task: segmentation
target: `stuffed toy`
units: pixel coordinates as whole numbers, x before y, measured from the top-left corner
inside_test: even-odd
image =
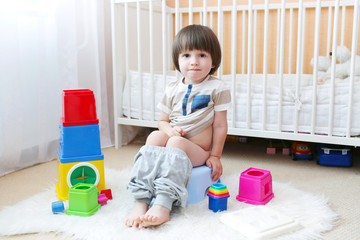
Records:
[[[338,79],[344,79],[349,77],[350,75],[351,61],[351,53],[349,49],[347,47],[343,46],[338,46],[336,49],[335,57],[338,62],[339,62],[335,67],[335,78]],[[354,75],[356,76],[360,76],[360,56],[356,56],[355,59],[355,70]],[[327,70],[326,74],[326,78],[329,79],[331,78],[331,65]]]
[[[325,81],[327,77],[326,71],[327,72],[328,68],[329,69],[331,65],[331,61],[329,57],[327,56],[319,56],[318,59],[318,64],[317,68],[318,74],[318,84],[323,84]],[[312,58],[310,63],[313,68],[314,66],[314,58]]]

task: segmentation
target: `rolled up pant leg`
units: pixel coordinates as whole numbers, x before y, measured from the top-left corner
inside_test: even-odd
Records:
[[[143,146],[136,156],[131,178],[127,188],[137,201],[144,201],[149,204],[152,198],[156,198],[153,204],[161,205],[171,210],[173,206],[180,206],[185,207],[188,195],[187,192],[187,187],[190,181],[192,166],[190,161],[185,152],[177,148],[173,148],[153,146]]]

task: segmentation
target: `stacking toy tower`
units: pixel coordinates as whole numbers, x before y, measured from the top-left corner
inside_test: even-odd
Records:
[[[60,142],[58,150],[58,182],[56,188],[59,200],[67,200],[70,188],[79,183],[94,184],[99,192],[105,188],[104,171],[104,156],[101,151],[98,120],[96,114],[95,98],[92,91],[88,89],[82,89],[78,90],[63,90],[63,115],[61,119],[60,130]]]
[[[227,188],[226,185],[225,185],[221,183],[215,183],[211,185],[207,194],[209,197],[209,209],[213,210],[214,212],[227,210],[227,198],[231,197],[230,196]]]

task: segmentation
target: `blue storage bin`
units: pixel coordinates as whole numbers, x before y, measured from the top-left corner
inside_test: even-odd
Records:
[[[347,167],[352,166],[352,153],[351,148],[347,147],[348,146],[328,145],[320,144],[318,147],[318,162],[320,165],[339,166],[345,166]]]
[[[60,124],[60,142],[58,152],[60,160],[68,161],[64,160],[68,158],[87,157],[91,157],[95,160],[103,159],[100,142],[99,128],[99,124],[94,124],[90,125],[85,125],[71,126],[65,127]]]

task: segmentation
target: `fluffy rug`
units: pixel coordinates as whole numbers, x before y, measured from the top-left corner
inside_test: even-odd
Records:
[[[0,213],[0,235],[13,235],[17,234],[53,232],[73,236],[74,239],[115,239],[203,239],[244,239],[241,235],[226,225],[220,222],[221,215],[227,212],[235,211],[254,206],[238,202],[235,198],[238,192],[238,183],[239,175],[223,176],[222,181],[227,186],[231,196],[228,200],[227,211],[215,213],[208,209],[208,199],[196,204],[189,205],[184,209],[176,209],[172,212],[171,221],[159,227],[140,230],[126,227],[123,223],[133,204],[132,198],[126,191],[125,187],[130,175],[130,168],[120,171],[107,168],[105,177],[107,188],[112,188],[113,200],[109,200],[108,204],[99,209],[97,213],[90,217],[69,216],[65,214],[53,215],[50,204],[57,199],[54,187],[23,201],[4,209]],[[326,197],[316,195],[296,189],[290,185],[273,181],[273,190],[275,197],[267,206],[299,221],[304,228],[293,233],[281,236],[277,239],[301,239],[301,240],[322,238],[323,233],[332,229],[336,224],[337,214],[328,207]]]

